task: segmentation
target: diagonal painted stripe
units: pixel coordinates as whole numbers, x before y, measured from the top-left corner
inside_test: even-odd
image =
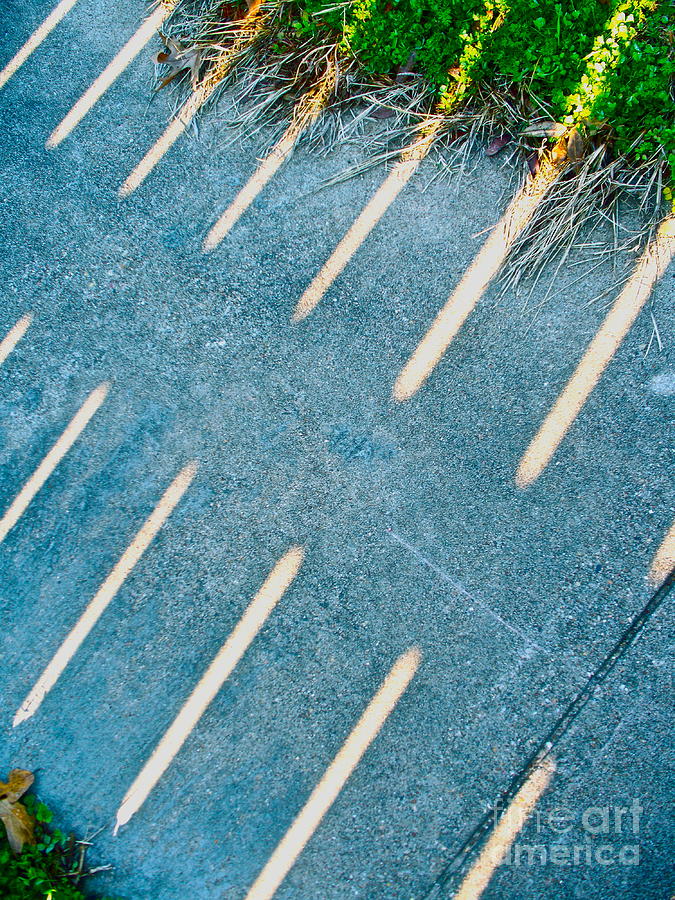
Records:
[[[46,143],[47,148],[54,148],[62,142],[84,118],[147,44],[172,11],[175,3],[161,5],[145,20],[136,32],[86,91],[51,134]]]
[[[304,550],[299,547],[292,547],[278,562],[252,601],[241,619],[218,653],[135,780],[125,795],[117,815],[114,833],[129,821],[141,807],[184,743],[205,711],[248,648],[277,604],[297,575],[304,558]]]
[[[4,86],[65,16],[78,0],[61,0],[50,14],[15,55],[0,72],[0,89]]]
[[[295,145],[298,135],[293,133],[290,128],[282,137],[262,162],[254,174],[238,194],[232,203],[210,230],[205,239],[203,245],[204,252],[210,252],[216,248],[285,162],[291,154]]]
[[[162,158],[189,126],[192,120],[205,101],[199,95],[193,94],[180,109],[177,115],[170,123],[162,135],[126,179],[119,191],[119,195],[123,198],[130,195],[139,187]]]
[[[648,578],[651,584],[656,587],[660,587],[665,581],[668,576],[675,568],[675,521],[670,528],[653,559]]]
[[[87,607],[18,710],[13,721],[14,727],[33,716],[48,693],[56,683],[72,658],[153,540],[181,498],[196,474],[197,464],[192,462],[185,466],[167,489],[157,505]]]
[[[544,194],[561,169],[557,165],[543,165],[535,177],[514,199],[466,271],[461,280],[419,344],[397,378],[393,390],[393,398],[403,402],[415,395],[429,377],[468,317],[500,269],[513,243],[531,218]]]
[[[5,337],[0,343],[0,365],[4,362],[25,334],[32,321],[32,314],[29,313],[23,316],[10,330]]]
[[[229,72],[243,50],[252,44],[263,31],[269,13],[261,13],[261,0],[253,0],[241,27],[241,34],[232,46],[222,50],[213,62],[204,78],[187,100],[161,136],[129,175],[119,190],[119,196],[123,198],[128,196],[139,187],[180,136],[185,132],[200,109],[210,98],[219,85]]]
[[[322,111],[326,100],[334,86],[337,72],[335,66],[331,66],[328,72],[318,87],[308,92],[297,104],[293,114],[293,120],[282,137],[259,166],[257,170],[237,195],[231,205],[222,215],[209,232],[203,243],[203,252],[209,252],[217,247],[242,215],[258,196],[289,157],[303,131],[316,120]]]
[[[426,157],[443,122],[440,116],[431,116],[421,131],[421,135],[404,150],[399,160],[340,242],[331,256],[303,294],[297,304],[292,317],[293,322],[298,323],[307,317],[314,309],[398,196],[416,171],[422,161]]]
[[[379,732],[408,686],[419,666],[421,655],[417,648],[413,648],[399,657],[375,695],[300,812],[273,853],[246,896],[246,900],[270,900],[274,895],[339,794],[366,751]]]
[[[0,543],[4,540],[9,532],[16,524],[31,502],[80,435],[94,414],[102,404],[109,390],[109,383],[103,383],[89,395],[79,410],[16,497],[0,521]]]
[[[546,757],[532,772],[505,811],[477,859],[454,896],[454,900],[478,900],[487,887],[496,869],[504,862],[517,836],[534,810],[535,806],[549,784],[555,771],[555,763],[551,757]]]
[[[656,282],[664,273],[675,254],[675,218],[669,218],[662,223],[655,239],[647,248],[638,262],[632,275],[609,312],[575,371],[524,454],[517,471],[516,482],[519,487],[527,487],[536,480],[547,466],[567,432],[577,417],[650,295]]]
[[[37,49],[44,40],[56,27],[63,18],[76,4],[78,0],[63,0],[55,7],[40,26],[36,29],[23,46],[10,60],[0,74],[0,88],[4,87],[12,76],[21,68],[33,51]]]

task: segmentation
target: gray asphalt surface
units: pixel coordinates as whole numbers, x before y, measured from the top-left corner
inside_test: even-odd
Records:
[[[256,167],[264,137],[226,148],[216,115],[202,122],[200,138],[183,137],[134,196],[120,202],[116,190],[168,121],[167,98],[148,104],[152,69],[148,47],[60,149],[45,150],[48,134],[142,20],[140,3],[81,0],[0,94],[1,225],[0,338],[28,311],[35,321],[0,370],[0,510],[6,509],[92,389],[105,380],[113,385],[104,404],[0,547],[2,766],[38,769],[37,790],[67,829],[100,828],[91,861],[115,866],[92,882],[95,890],[130,900],[242,899],[397,657],[413,645],[423,652],[420,670],[277,893],[279,900],[407,900],[424,896],[455,851],[653,592],[645,574],[675,515],[672,469],[672,325],[675,273],[671,265],[650,300],[665,346],[645,352],[654,326],[644,310],[547,470],[527,492],[514,486],[517,462],[605,316],[606,304],[587,304],[617,278],[610,263],[578,283],[570,267],[537,320],[490,288],[420,394],[403,405],[390,400],[394,379],[498,217],[508,178],[499,163],[477,156],[474,170],[455,185],[436,180],[433,161],[426,162],[310,317],[298,326],[289,322],[296,301],[385,175],[380,170],[321,192],[311,190],[355,157],[349,149],[322,160],[298,150],[213,255],[199,250],[204,235]],[[672,754],[669,737],[673,613],[666,603],[556,750],[557,769],[540,809],[568,808],[574,823],[565,841],[640,845],[640,864],[504,865],[496,872],[484,898],[667,898],[672,891]],[[125,792],[273,565],[295,543],[307,551],[300,573],[141,810],[115,838],[110,827]],[[179,469],[194,459],[200,471],[179,504],[33,718],[12,730],[11,717]],[[50,3],[8,1],[0,12],[1,66],[50,12]],[[637,836],[590,837],[579,823],[587,807],[629,805],[636,797],[644,808]],[[530,821],[522,841],[552,843],[551,829]]]

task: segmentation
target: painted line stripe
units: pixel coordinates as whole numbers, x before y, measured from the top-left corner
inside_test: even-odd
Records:
[[[495,871],[504,861],[515,839],[534,810],[537,803],[548,786],[555,771],[555,762],[551,757],[547,757],[535,768],[507,808],[457,892],[454,896],[454,900],[478,900],[487,887]]]
[[[176,117],[171,121],[162,135],[135,168],[125,181],[119,191],[119,196],[123,198],[128,196],[138,188],[176,141],[186,130],[204,101],[194,93],[180,109]]]
[[[62,0],[55,8],[15,55],[0,72],[0,90],[4,86],[65,16],[78,0]]]
[[[135,33],[76,103],[50,135],[46,143],[47,148],[52,149],[60,144],[84,118],[152,38],[172,11],[174,3],[157,7],[153,13],[146,19]]]
[[[212,95],[218,86],[226,76],[242,50],[252,43],[261,31],[270,13],[260,15],[261,0],[254,0],[242,24],[242,34],[232,47],[222,50],[211,66],[204,79],[186,101],[161,136],[129,175],[119,190],[119,197],[125,198],[135,191],[144,181],[176,141],[187,129],[195,116]]]
[[[464,274],[461,280],[396,379],[393,390],[393,399],[403,402],[416,394],[429,377],[468,317],[473,310],[500,269],[514,241],[530,220],[547,189],[560,171],[560,167],[544,163],[537,174],[512,201],[504,214]]]
[[[243,214],[258,196],[291,154],[297,141],[305,129],[315,121],[322,111],[326,101],[335,84],[336,68],[332,66],[318,88],[311,91],[297,103],[293,115],[293,120],[284,134],[267,156],[260,164],[257,170],[237,195],[231,204],[210,230],[203,243],[203,252],[210,252],[218,246]]]
[[[653,559],[648,578],[650,582],[653,586],[658,588],[663,584],[670,573],[675,567],[675,521],[670,528]]]
[[[29,313],[23,316],[10,330],[0,344],[0,365],[4,362],[23,336],[24,336],[32,321],[32,314]]]
[[[297,575],[304,558],[304,550],[300,547],[293,547],[278,561],[231,634],[225,642],[126,794],[116,816],[115,833],[136,814],[183,745],[207,708],[217,694],[252,642],[277,604]]]
[[[420,650],[413,648],[399,657],[356,725],[317,785],[306,803],[276,848],[246,896],[246,900],[270,900],[273,896],[298,858],[372,742],[395,707],[417,670],[421,657]]]
[[[108,392],[110,385],[106,382],[91,392],[79,410],[16,497],[0,521],[0,543],[4,540],[23,514],[31,502],[77,439],[81,434],[89,421],[102,404]]]
[[[210,252],[218,246],[243,214],[262,191],[291,154],[299,135],[292,132],[292,125],[261,163],[255,173],[237,195],[231,204],[209,231],[203,243],[203,252]]]
[[[396,163],[387,177],[361,212],[323,267],[305,291],[296,306],[291,321],[297,323],[303,320],[313,311],[335,280],[341,273],[406,185],[430,150],[436,135],[442,124],[442,117],[434,116],[429,119],[421,135],[404,150],[400,160]]]
[[[552,458],[565,435],[577,417],[650,295],[656,282],[664,273],[675,253],[675,218],[669,218],[662,223],[655,239],[649,245],[638,262],[633,273],[593,339],[580,363],[524,454],[516,473],[516,484],[522,488],[529,486],[539,477]]]
[[[13,722],[14,727],[33,716],[48,693],[52,689],[83,642],[153,540],[181,498],[196,474],[197,464],[193,461],[184,467],[167,489],[157,505],[121,557],[54,656],[16,713]]]

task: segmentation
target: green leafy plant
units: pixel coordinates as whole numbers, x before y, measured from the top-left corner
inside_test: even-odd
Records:
[[[671,86],[675,77],[675,8],[671,5],[670,10],[653,0],[629,0],[619,4],[602,34],[597,37],[578,88],[566,101],[566,123],[580,124],[592,131],[602,127],[611,128],[617,153],[631,152],[639,160],[650,160],[661,148],[671,168],[675,172],[675,101]]]
[[[83,875],[84,850],[86,845],[78,844],[74,838],[51,826],[53,815],[51,810],[33,795],[22,796],[32,783],[32,774],[21,770],[13,770],[6,784],[0,783],[0,798],[5,828],[0,835],[0,896],[5,900],[85,900],[86,896],[77,884]]]
[[[462,36],[472,23],[473,17],[479,13],[482,3],[477,0],[357,0],[350,13],[345,30],[345,46],[358,56],[369,71],[380,74],[389,73],[406,63],[413,54],[419,70],[435,85],[446,84],[449,69],[458,64],[463,44]]]
[[[603,27],[608,13],[608,7],[594,0],[571,2],[567,0],[505,0],[501,6],[502,24],[490,32],[481,34],[478,50],[470,60],[469,74],[474,82],[484,84],[507,82],[518,85],[526,82],[530,93],[541,102],[554,118],[561,112],[566,98],[574,89],[585,67],[585,56],[592,48],[594,38]]]

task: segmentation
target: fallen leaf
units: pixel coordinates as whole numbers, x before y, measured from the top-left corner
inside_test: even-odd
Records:
[[[201,49],[196,47],[184,47],[178,42],[166,37],[165,42],[165,50],[157,53],[155,57],[155,63],[168,66],[171,71],[159,83],[156,90],[160,90],[167,85],[180,74],[186,71],[190,71],[191,85],[193,90],[197,87],[199,70],[201,63]]]
[[[566,133],[566,127],[564,124],[555,122],[551,120],[544,120],[534,123],[525,128],[520,134],[524,136],[539,137],[546,137],[559,138]]]
[[[14,769],[9,774],[7,783],[0,782],[0,819],[4,824],[11,849],[16,853],[20,853],[25,844],[35,844],[34,829],[35,820],[19,801],[21,797],[30,787],[34,780],[34,776],[26,770]]]
[[[26,770],[14,769],[9,774],[7,784],[0,782],[0,796],[6,795],[11,802],[18,800],[32,785],[34,781],[34,777],[32,773]]]
[[[569,159],[573,164],[578,162],[583,158],[585,149],[584,144],[584,140],[576,127],[573,127],[569,134],[567,144],[567,154]]]
[[[509,134],[502,134],[493,140],[488,146],[485,151],[487,156],[491,157],[497,154],[508,144],[512,141],[512,136]]]
[[[539,169],[539,154],[535,152],[528,155],[526,159],[530,173],[532,177],[536,176]]]

